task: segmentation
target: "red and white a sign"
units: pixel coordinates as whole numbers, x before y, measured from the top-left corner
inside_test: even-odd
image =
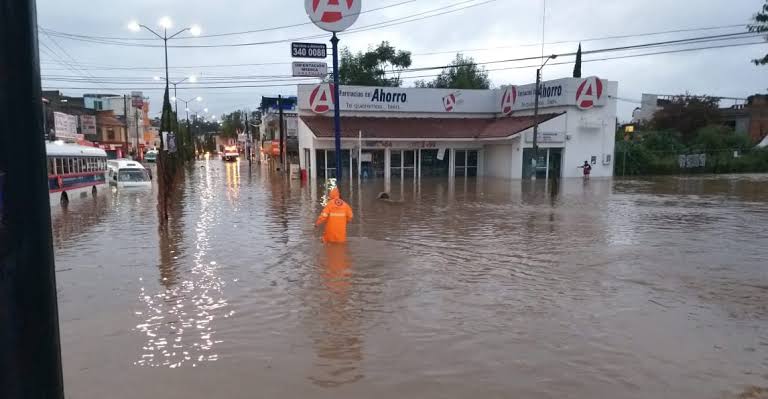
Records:
[[[311,110],[316,113],[325,113],[333,108],[334,100],[334,84],[319,84],[311,93],[309,99],[309,105]]]
[[[312,22],[321,29],[331,32],[340,32],[345,30],[355,23],[361,11],[361,4],[362,0],[305,0],[305,9]]]
[[[454,93],[452,93],[442,98],[443,104],[443,105],[446,112],[451,112],[455,108],[457,101],[456,102],[456,97]]]
[[[599,78],[593,76],[585,79],[578,87],[576,95],[576,104],[579,109],[585,110],[593,108],[598,103],[602,96],[603,92],[603,84]]]
[[[511,114],[514,106],[517,100],[517,88],[514,86],[510,86],[503,92],[501,100],[501,112],[503,116],[507,116]]]

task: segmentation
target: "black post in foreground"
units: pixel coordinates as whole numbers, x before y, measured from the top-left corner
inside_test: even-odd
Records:
[[[337,184],[341,181],[342,175],[341,137],[340,103],[339,94],[340,90],[339,85],[339,66],[338,45],[339,39],[334,31],[331,41],[332,45],[333,63],[333,76],[334,80],[333,91],[334,117],[334,127],[335,147],[336,167],[335,176]]]
[[[538,154],[538,129],[539,125],[538,121],[539,105],[540,83],[541,77],[541,69],[537,69],[536,72],[535,97],[534,108],[534,119],[532,153],[533,151],[532,164],[532,179],[536,179],[537,170]]]
[[[44,135],[35,0],[0,0],[0,72],[0,344],[0,396],[4,399],[38,398],[64,399],[55,279]]]
[[[279,137],[280,164],[280,168],[281,172],[286,173],[285,157],[286,149],[285,151],[286,142],[284,134],[284,117],[283,108],[282,95],[279,95],[277,103],[278,107]]]

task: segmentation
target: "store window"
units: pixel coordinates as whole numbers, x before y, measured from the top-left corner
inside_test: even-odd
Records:
[[[390,169],[391,177],[400,177],[411,178],[415,177],[417,160],[417,150],[392,150],[390,158]]]
[[[435,149],[433,150],[421,150],[421,177],[445,177],[449,176],[450,164],[450,151],[447,149],[439,150]]]
[[[456,150],[455,175],[457,177],[476,177],[478,174],[478,150]]]

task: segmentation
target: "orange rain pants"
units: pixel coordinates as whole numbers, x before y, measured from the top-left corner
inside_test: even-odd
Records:
[[[347,223],[353,219],[353,213],[351,207],[340,198],[339,189],[333,188],[330,193],[330,200],[327,206],[324,208],[316,222],[317,226],[326,223],[325,231],[323,237],[323,242],[330,243],[342,243],[346,242],[346,231]]]

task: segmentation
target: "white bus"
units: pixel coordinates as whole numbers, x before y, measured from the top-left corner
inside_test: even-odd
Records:
[[[140,162],[127,159],[118,159],[107,161],[108,172],[107,179],[110,185],[119,189],[132,188],[152,188],[151,178],[147,170]]]
[[[46,143],[49,196],[51,205],[60,204],[67,204],[71,199],[85,197],[89,194],[96,195],[98,190],[106,188],[107,153],[102,149],[57,141]]]

